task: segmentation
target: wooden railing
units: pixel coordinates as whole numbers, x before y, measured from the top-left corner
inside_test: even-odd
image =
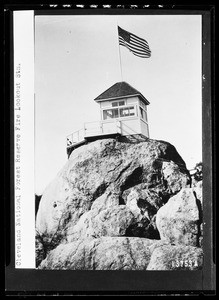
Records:
[[[67,148],[72,146],[85,140],[85,138],[91,137],[94,136],[100,136],[105,135],[114,134],[118,133],[121,134],[121,121],[117,120],[112,120],[108,121],[104,121],[90,122],[84,123],[84,128],[81,129],[67,136]]]

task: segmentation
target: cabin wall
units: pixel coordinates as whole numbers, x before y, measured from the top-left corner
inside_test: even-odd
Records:
[[[103,132],[107,132],[114,131],[113,124],[113,119],[111,120],[103,120],[103,115],[102,111],[105,109],[109,109],[114,107],[112,107],[112,102],[116,101],[120,101],[124,100],[126,106],[137,106],[136,109],[136,117],[121,117],[117,119],[117,120],[121,121],[121,134],[124,135],[142,134],[149,138],[149,133],[148,124],[142,120],[139,105],[140,107],[140,100],[138,96],[134,96],[132,97],[128,97],[120,98],[117,100],[99,102],[100,108],[101,119],[104,123],[103,128]],[[144,105],[144,109],[147,111],[146,105]]]
[[[100,104],[100,108],[105,108],[111,106],[110,102],[111,103],[110,101],[105,101],[103,102],[98,103]]]
[[[134,97],[127,98],[127,105],[134,104],[138,104],[139,102],[139,98],[136,96]]]
[[[141,133],[145,136],[149,138],[149,127],[147,123],[142,120],[140,120]]]
[[[139,118],[133,118],[131,119],[120,119],[121,121],[121,134],[124,135],[130,135],[141,134],[141,126]]]

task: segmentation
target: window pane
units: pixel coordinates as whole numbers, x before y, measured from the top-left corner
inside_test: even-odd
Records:
[[[124,117],[129,116],[129,108],[121,108],[120,111],[120,117]]]
[[[144,110],[144,118],[146,122],[147,120],[147,114]]]
[[[135,111],[134,107],[129,107],[129,114],[130,116],[134,116],[135,115]]]
[[[143,109],[146,110],[146,106],[144,102],[141,100],[140,99],[140,104]]]
[[[135,115],[135,111],[134,107],[127,107],[125,108],[121,108],[120,111],[120,117],[124,117],[131,116]]]
[[[118,109],[111,109],[107,110],[104,110],[103,113],[103,119],[105,120],[107,119],[118,118]]]
[[[119,106],[125,105],[125,101],[120,101],[119,104]]]
[[[143,110],[140,106],[140,112],[141,118],[146,121],[147,121],[147,114],[145,110]]]
[[[143,110],[140,106],[140,113],[142,120],[143,118]]]
[[[119,117],[118,110],[119,109],[114,109],[112,110],[113,112],[113,118],[118,118]]]
[[[114,101],[116,102],[112,102],[112,107],[122,106],[125,105],[125,101]]]
[[[104,115],[104,120],[107,119],[111,119],[112,117],[112,111],[110,110],[105,110],[104,113],[103,117]]]

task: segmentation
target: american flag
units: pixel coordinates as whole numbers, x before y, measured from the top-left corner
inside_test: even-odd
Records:
[[[134,55],[144,58],[149,58],[151,55],[151,51],[147,42],[147,41],[125,30],[118,26],[119,44],[125,47],[131,51]]]

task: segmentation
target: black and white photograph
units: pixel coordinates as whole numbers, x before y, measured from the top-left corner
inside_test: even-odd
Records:
[[[161,15],[72,16],[35,16],[35,192],[38,203],[36,214],[36,268],[41,269],[102,270],[194,270],[202,268],[203,255],[202,246],[202,106],[201,15]]]
[[[161,5],[151,8],[150,5],[112,8],[108,4],[97,10],[94,5],[84,8],[82,4],[60,6],[52,4],[28,8],[10,7],[4,11],[8,15],[9,41],[10,51],[6,52],[8,71],[10,79],[10,119],[10,166],[12,171],[10,182],[12,188],[5,218],[8,232],[6,275],[6,290],[12,294],[19,291],[37,293],[96,293],[144,293],[153,294],[178,292],[213,293],[215,288],[215,231],[214,133],[214,64],[213,13],[211,7],[187,9],[176,8],[168,9]]]

